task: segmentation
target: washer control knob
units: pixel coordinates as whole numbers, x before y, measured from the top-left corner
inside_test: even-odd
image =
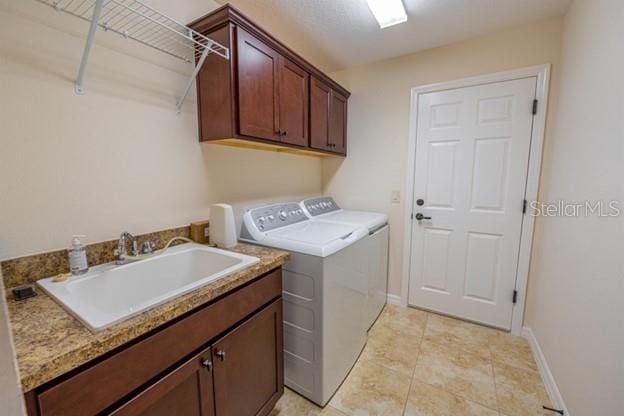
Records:
[[[263,224],[265,222],[265,218],[263,217],[259,217],[257,220],[257,221],[259,224]]]
[[[286,220],[287,216],[287,214],[284,210],[280,211],[278,215],[280,220],[282,221]]]
[[[266,218],[270,221],[276,220],[275,219],[274,215],[270,215]]]

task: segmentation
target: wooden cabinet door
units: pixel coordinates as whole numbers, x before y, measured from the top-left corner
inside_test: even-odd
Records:
[[[287,143],[302,146],[308,146],[308,126],[309,74],[296,64],[284,57],[280,57],[279,62],[280,73],[279,84],[279,118],[281,137],[281,141]]]
[[[310,77],[310,147],[323,150],[331,150],[329,143],[329,120],[331,96],[331,89],[326,84],[314,77]]]
[[[332,90],[331,95],[329,125],[329,136],[328,141],[332,151],[343,154],[346,152],[347,105],[347,98],[337,92]]]
[[[110,414],[114,416],[167,416],[174,415],[197,416],[214,416],[214,399],[211,348],[209,348],[195,356],[129,401],[121,407]]]
[[[278,101],[279,93],[278,89],[279,83],[279,54],[275,51],[239,27],[237,31],[238,89],[238,103],[239,107],[238,122],[240,134],[256,138],[271,140],[279,140],[278,128],[279,124]]]
[[[282,301],[279,299],[262,310],[213,345],[212,349],[214,368],[215,403],[217,416],[244,416],[265,415],[269,413],[283,392],[283,363],[282,352],[283,348],[282,333]]]

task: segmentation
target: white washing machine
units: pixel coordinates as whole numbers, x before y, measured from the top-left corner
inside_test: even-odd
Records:
[[[323,407],[334,394],[355,363],[365,345],[368,328],[361,309],[368,297],[366,246],[368,229],[360,226],[310,220],[297,203],[284,203],[251,209],[244,214],[240,240],[289,251],[290,258],[283,267],[284,365],[285,385]]]
[[[378,317],[387,301],[389,234],[388,218],[386,214],[371,212],[348,210],[341,209],[332,197],[318,197],[304,200],[300,202],[300,206],[309,218],[318,221],[357,226],[366,228],[368,235],[364,244],[367,255],[367,263],[366,278],[368,285],[365,318],[367,328],[371,327]]]

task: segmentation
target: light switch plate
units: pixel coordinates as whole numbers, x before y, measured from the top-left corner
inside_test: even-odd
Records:
[[[398,190],[394,190],[392,191],[391,202],[394,204],[396,204],[400,203],[400,191]]]

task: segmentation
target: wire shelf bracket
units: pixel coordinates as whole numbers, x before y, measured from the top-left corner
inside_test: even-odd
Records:
[[[36,0],[55,9],[80,18],[90,23],[89,29],[77,77],[74,86],[75,92],[81,95],[85,93],[84,80],[89,57],[98,27],[107,32],[112,32],[165,53],[176,58],[195,65],[193,73],[176,105],[177,114],[181,112],[182,106],[196,77],[210,52],[226,59],[230,59],[230,52],[228,48],[193,30],[181,23],[166,16],[138,0]]]

